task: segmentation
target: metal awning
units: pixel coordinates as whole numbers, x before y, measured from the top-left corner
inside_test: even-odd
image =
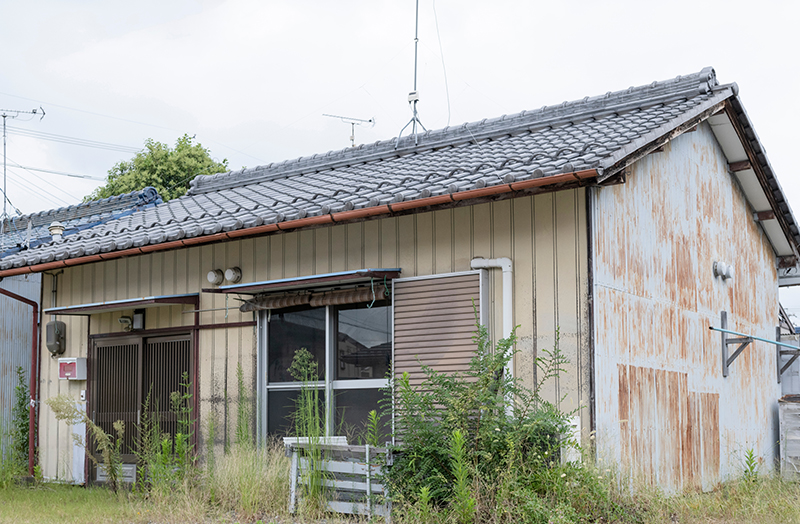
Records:
[[[332,286],[343,284],[352,284],[360,282],[368,282],[372,279],[383,281],[385,279],[393,279],[399,277],[401,268],[368,268],[348,271],[290,278],[250,283],[244,283],[221,286],[219,288],[203,289],[203,292],[214,293],[233,293],[254,295],[266,292],[270,292]]]
[[[192,294],[154,296],[119,300],[75,305],[71,306],[50,308],[43,311],[44,314],[59,315],[86,315],[142,308],[150,306],[166,306],[184,304],[197,304],[199,295],[196,293]]]

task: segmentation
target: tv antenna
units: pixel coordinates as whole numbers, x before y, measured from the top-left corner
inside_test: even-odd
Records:
[[[414,135],[415,145],[418,145],[418,137],[417,126],[427,132],[427,130],[421,122],[418,115],[417,108],[417,103],[419,100],[419,93],[417,89],[418,50],[419,4],[419,0],[416,0],[416,17],[415,36],[414,41],[415,45],[414,62],[414,82],[413,89],[408,96],[408,101],[412,111],[412,118],[401,130],[395,145],[395,150],[403,133],[411,124],[411,133]]]
[[[3,120],[3,212],[0,220],[4,220],[9,217],[7,210],[7,204],[9,200],[7,196],[7,174],[6,170],[7,158],[6,152],[7,144],[7,137],[6,122],[8,118],[14,119],[24,114],[36,115],[41,112],[40,122],[44,118],[45,112],[41,106],[39,108],[28,111],[7,109],[0,109],[0,116]]]
[[[354,130],[356,125],[360,125],[371,124],[370,127],[374,127],[375,123],[375,118],[366,119],[368,120],[335,115],[327,114],[323,114],[323,116],[340,119],[343,122],[347,123],[351,125],[351,136],[350,134],[351,147],[355,147],[355,132]]]

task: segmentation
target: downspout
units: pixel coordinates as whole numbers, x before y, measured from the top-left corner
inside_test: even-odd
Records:
[[[36,302],[4,289],[0,288],[0,294],[4,295],[33,307],[32,333],[31,362],[30,382],[29,389],[30,394],[29,415],[29,433],[28,437],[29,443],[28,454],[29,452],[28,468],[30,477],[34,475],[34,458],[35,448],[34,444],[35,432],[35,416],[38,380],[39,376],[38,361],[38,324],[39,306]]]
[[[502,269],[502,337],[507,338],[511,335],[513,328],[513,279],[512,262],[510,258],[505,257],[501,258],[492,259],[476,258],[471,260],[471,269]],[[514,378],[514,360],[512,356],[506,366],[505,373],[510,378]]]

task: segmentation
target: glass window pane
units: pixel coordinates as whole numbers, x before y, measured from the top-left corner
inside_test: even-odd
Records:
[[[296,401],[299,394],[299,390],[269,390],[267,404],[267,430],[270,435],[284,436],[295,435],[294,416],[296,409]],[[324,407],[325,391],[320,388],[319,393],[320,404],[319,408],[324,432]]]
[[[369,411],[376,410],[381,413],[379,402],[386,395],[381,389],[356,389],[354,390],[338,390],[334,392],[336,408],[335,431],[336,435],[347,435],[349,444],[360,445],[365,444],[366,426]],[[391,440],[391,427],[389,423],[390,418],[388,415],[380,419],[379,445],[383,446],[386,441]]]
[[[376,303],[371,309],[363,305],[337,309],[336,314],[337,339],[336,344],[336,379],[362,379],[385,378],[390,368],[391,346],[390,317],[390,307],[384,303]]]
[[[294,381],[288,370],[296,351],[301,348],[306,348],[314,357],[318,365],[318,373],[320,380],[324,380],[325,362],[325,308],[296,310],[281,310],[272,313],[268,327],[268,382],[287,382]]]

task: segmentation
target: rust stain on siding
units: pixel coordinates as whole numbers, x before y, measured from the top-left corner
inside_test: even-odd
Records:
[[[702,436],[703,472],[704,478],[708,481],[719,478],[720,464],[720,449],[719,404],[719,394],[715,393],[701,393],[700,398],[702,417]]]
[[[621,466],[624,473],[630,472],[648,484],[674,490],[700,487],[704,479],[712,484],[719,478],[720,456],[719,394],[690,392],[687,373],[618,364],[618,409],[620,429]]]
[[[630,456],[631,458],[630,441],[630,400],[629,398],[630,388],[628,380],[628,366],[618,364],[619,384],[618,394],[619,402],[620,437],[621,441],[621,460],[622,472],[629,475],[631,471]]]

